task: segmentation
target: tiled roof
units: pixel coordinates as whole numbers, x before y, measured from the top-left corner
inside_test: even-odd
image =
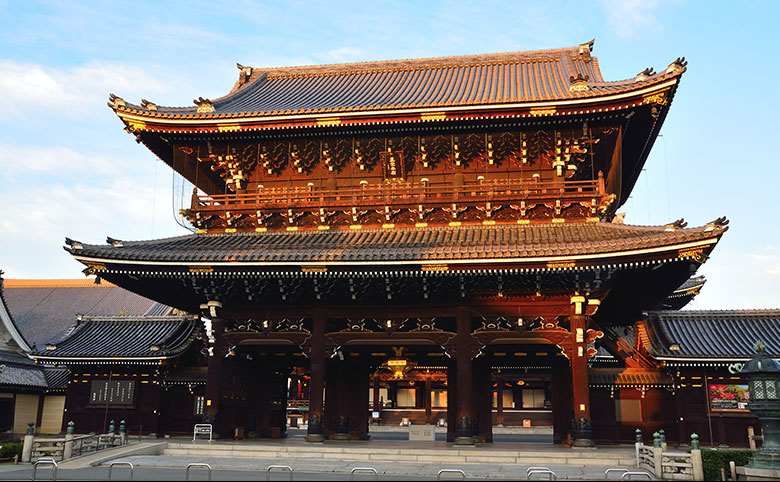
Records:
[[[46,390],[48,386],[43,369],[35,364],[30,360],[19,357],[19,359],[14,361],[6,360],[0,360],[5,369],[0,371],[0,388],[16,390],[32,389],[37,390]]]
[[[749,359],[756,353],[752,346],[759,339],[766,343],[768,355],[780,359],[780,310],[725,310],[723,311],[658,311],[649,313],[646,325],[648,348],[649,353],[659,359]],[[680,350],[671,350],[672,345],[678,345]]]
[[[671,385],[673,381],[670,375],[664,372],[658,371],[652,371],[641,369],[595,369],[589,370],[589,384],[594,385],[639,386],[662,385]]]
[[[55,358],[65,360],[77,358],[95,358],[114,357],[163,359],[178,355],[188,347],[196,334],[200,321],[191,317],[137,317],[86,317],[60,340],[52,340],[48,346],[40,348],[32,353],[33,357],[43,360]]]
[[[205,112],[197,107],[170,107],[127,104],[120,107],[121,111],[155,117],[201,118],[326,113],[412,108],[485,105],[595,97],[637,89],[662,82],[684,72],[684,64],[678,69],[667,69],[657,74],[648,74],[622,81],[604,82],[597,59],[590,55],[591,43],[569,48],[508,53],[316,66],[264,69],[253,68],[247,81],[239,81],[229,94],[212,102],[213,111]]]
[[[706,282],[706,278],[703,276],[696,276],[688,279],[661,303],[653,309],[655,310],[677,310],[681,309],[689,303],[700,291]]]
[[[67,368],[61,367],[44,367],[43,371],[48,387],[48,392],[63,392],[65,391],[70,380],[70,372]]]
[[[29,342],[24,337],[15,321],[7,302],[5,286],[6,281],[2,277],[3,272],[0,269],[0,335],[7,337],[7,341],[0,347],[0,351],[8,350],[12,351],[19,349],[26,352],[30,350]]]
[[[74,323],[77,314],[90,315],[117,315],[122,314],[130,316],[143,315],[153,310],[158,304],[151,300],[106,282],[96,285],[92,279],[72,280],[11,280],[4,280],[4,295],[17,327],[29,344],[42,348],[43,344],[59,337]]]
[[[676,245],[719,237],[725,229],[706,227],[670,230],[663,226],[635,226],[599,222],[583,223],[546,223],[523,225],[471,225],[444,227],[376,229],[342,229],[284,232],[198,234],[148,241],[124,242],[122,247],[73,243],[68,250],[78,258],[113,260],[183,262],[270,262],[310,263],[317,262],[448,261],[453,260],[523,258],[590,255]]]
[[[207,377],[207,371],[206,367],[191,367],[181,369],[169,374],[164,377],[164,383],[169,384],[180,384],[201,385],[206,383]]]

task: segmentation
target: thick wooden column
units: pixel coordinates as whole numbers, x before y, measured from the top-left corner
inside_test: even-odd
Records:
[[[457,401],[456,444],[473,445],[474,423],[472,383],[472,361],[471,352],[472,344],[470,315],[466,309],[459,309],[457,315],[456,357],[457,365]]]
[[[553,414],[553,440],[555,444],[570,443],[568,439],[570,424],[573,419],[573,408],[571,392],[571,372],[569,368],[569,361],[564,357],[554,357],[552,368],[551,391]]]
[[[431,389],[431,379],[427,377],[424,384],[423,395],[424,399],[425,417],[425,424],[431,424],[432,412]]]
[[[572,298],[570,321],[571,340],[572,346],[570,362],[571,366],[572,384],[574,407],[574,446],[593,446],[588,381],[588,363],[587,344],[585,338],[585,333],[587,329],[588,318],[585,312],[585,297],[576,296]]]
[[[381,411],[382,407],[380,401],[380,378],[378,374],[373,375],[373,403],[372,412],[379,412],[381,417]]]
[[[447,442],[451,443],[455,441],[456,437],[457,413],[457,364],[455,361],[451,360],[448,365],[447,372]]]
[[[348,432],[350,440],[368,440],[368,434],[369,412],[368,399],[369,377],[367,365],[361,360],[351,360],[348,366],[348,372],[344,376],[345,385],[343,389],[348,392]]]
[[[223,320],[215,318],[211,320],[211,327],[214,340],[213,344],[209,348],[209,352],[206,387],[205,392],[205,411],[203,419],[204,423],[212,423],[216,438],[221,434],[218,423],[219,407],[221,397],[222,369],[224,358],[224,352],[222,334],[224,326]]]
[[[497,421],[497,426],[503,427],[503,392],[504,384],[503,380],[498,379],[496,383],[496,399]]]
[[[485,357],[480,357],[473,361],[474,398],[474,407],[476,414],[476,432],[477,437],[481,443],[492,443],[493,439],[492,426],[492,395],[491,364]]]
[[[325,343],[326,318],[319,314],[315,314],[313,321],[311,357],[311,377],[309,387],[309,417],[306,441],[311,442],[320,442],[324,441],[322,420],[323,420],[323,404],[325,369]]]

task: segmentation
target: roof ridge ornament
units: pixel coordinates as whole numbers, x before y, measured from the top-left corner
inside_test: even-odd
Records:
[[[705,227],[705,231],[712,231],[716,229],[723,229],[729,224],[729,220],[724,216],[716,219],[708,223]]]
[[[151,102],[146,99],[141,99],[141,105],[145,108],[150,111],[157,111],[157,106],[156,104]]]
[[[587,74],[583,76],[583,73],[578,73],[576,77],[570,75],[570,85],[569,90],[572,92],[586,92],[590,89],[588,85],[589,77]]]
[[[197,104],[197,113],[209,113],[216,112],[210,100],[208,99],[204,99],[202,96],[197,99],[192,100],[196,106]]]
[[[579,55],[586,63],[591,61],[591,53],[595,42],[595,38],[590,41],[579,45]]]
[[[253,72],[253,67],[241,65],[240,63],[236,63],[237,68],[241,71],[239,75],[239,84],[244,84],[248,82]]]
[[[644,81],[645,80],[656,73],[653,67],[649,67],[642,71],[643,72],[638,73],[634,80],[636,82]]]
[[[681,218],[671,223],[665,225],[665,231],[674,231],[676,230],[685,228],[688,224],[689,223],[685,222],[684,218]]]
[[[664,73],[679,74],[685,71],[688,63],[685,59],[685,57],[679,57],[668,66]]]
[[[121,108],[125,108],[126,106],[125,101],[120,97],[110,92],[109,97],[109,101],[108,106],[115,110]]]

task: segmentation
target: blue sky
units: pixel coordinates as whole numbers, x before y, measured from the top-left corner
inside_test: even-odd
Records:
[[[725,214],[732,226],[700,272],[710,281],[691,307],[698,309],[780,308],[780,257],[775,116],[779,107],[775,88],[780,78],[776,53],[780,43],[776,21],[780,14],[779,2],[701,2],[638,0],[613,0],[597,2],[518,1],[498,2],[248,2],[41,2],[0,0],[0,266],[9,278],[79,278],[82,266],[61,249],[65,236],[91,243],[103,242],[107,234],[118,239],[146,239],[187,233],[175,223],[173,214],[182,203],[181,181],[145,148],[135,142],[105,103],[111,91],[136,104],[142,97],[161,105],[189,105],[195,97],[214,98],[226,94],[237,77],[236,63],[264,67],[473,54],[566,47],[596,39],[594,51],[606,80],[630,78],[650,65],[659,71],[683,55],[690,61],[665,124],[632,197],[623,208],[627,223],[658,225],[683,217],[692,225],[701,225]]]

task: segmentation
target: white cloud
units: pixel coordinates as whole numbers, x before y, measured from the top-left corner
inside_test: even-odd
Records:
[[[645,32],[649,29],[656,29],[659,27],[658,22],[655,16],[655,11],[661,7],[661,0],[602,0],[602,6],[607,16],[608,23],[614,28],[617,35],[625,38],[634,36],[638,32]]]
[[[359,59],[365,55],[365,53],[363,49],[351,47],[342,47],[340,48],[332,49],[326,52],[322,55],[322,59],[329,62],[338,63],[353,62]]]
[[[36,114],[42,109],[52,116],[79,117],[89,110],[104,109],[110,92],[114,92],[129,99],[169,91],[168,83],[159,78],[147,74],[144,69],[135,66],[100,62],[91,62],[65,69],[59,69],[39,64],[18,62],[10,60],[0,60],[0,90],[3,94],[0,98],[0,110],[6,114],[4,118],[9,122],[14,115],[28,117],[31,113]]]
[[[60,146],[51,147],[37,146],[19,146],[7,144],[0,144],[0,171],[6,174],[33,173],[45,173],[50,174],[66,172],[95,172],[108,174],[116,172],[120,163],[117,159],[110,160],[100,156],[87,156],[68,147]]]

